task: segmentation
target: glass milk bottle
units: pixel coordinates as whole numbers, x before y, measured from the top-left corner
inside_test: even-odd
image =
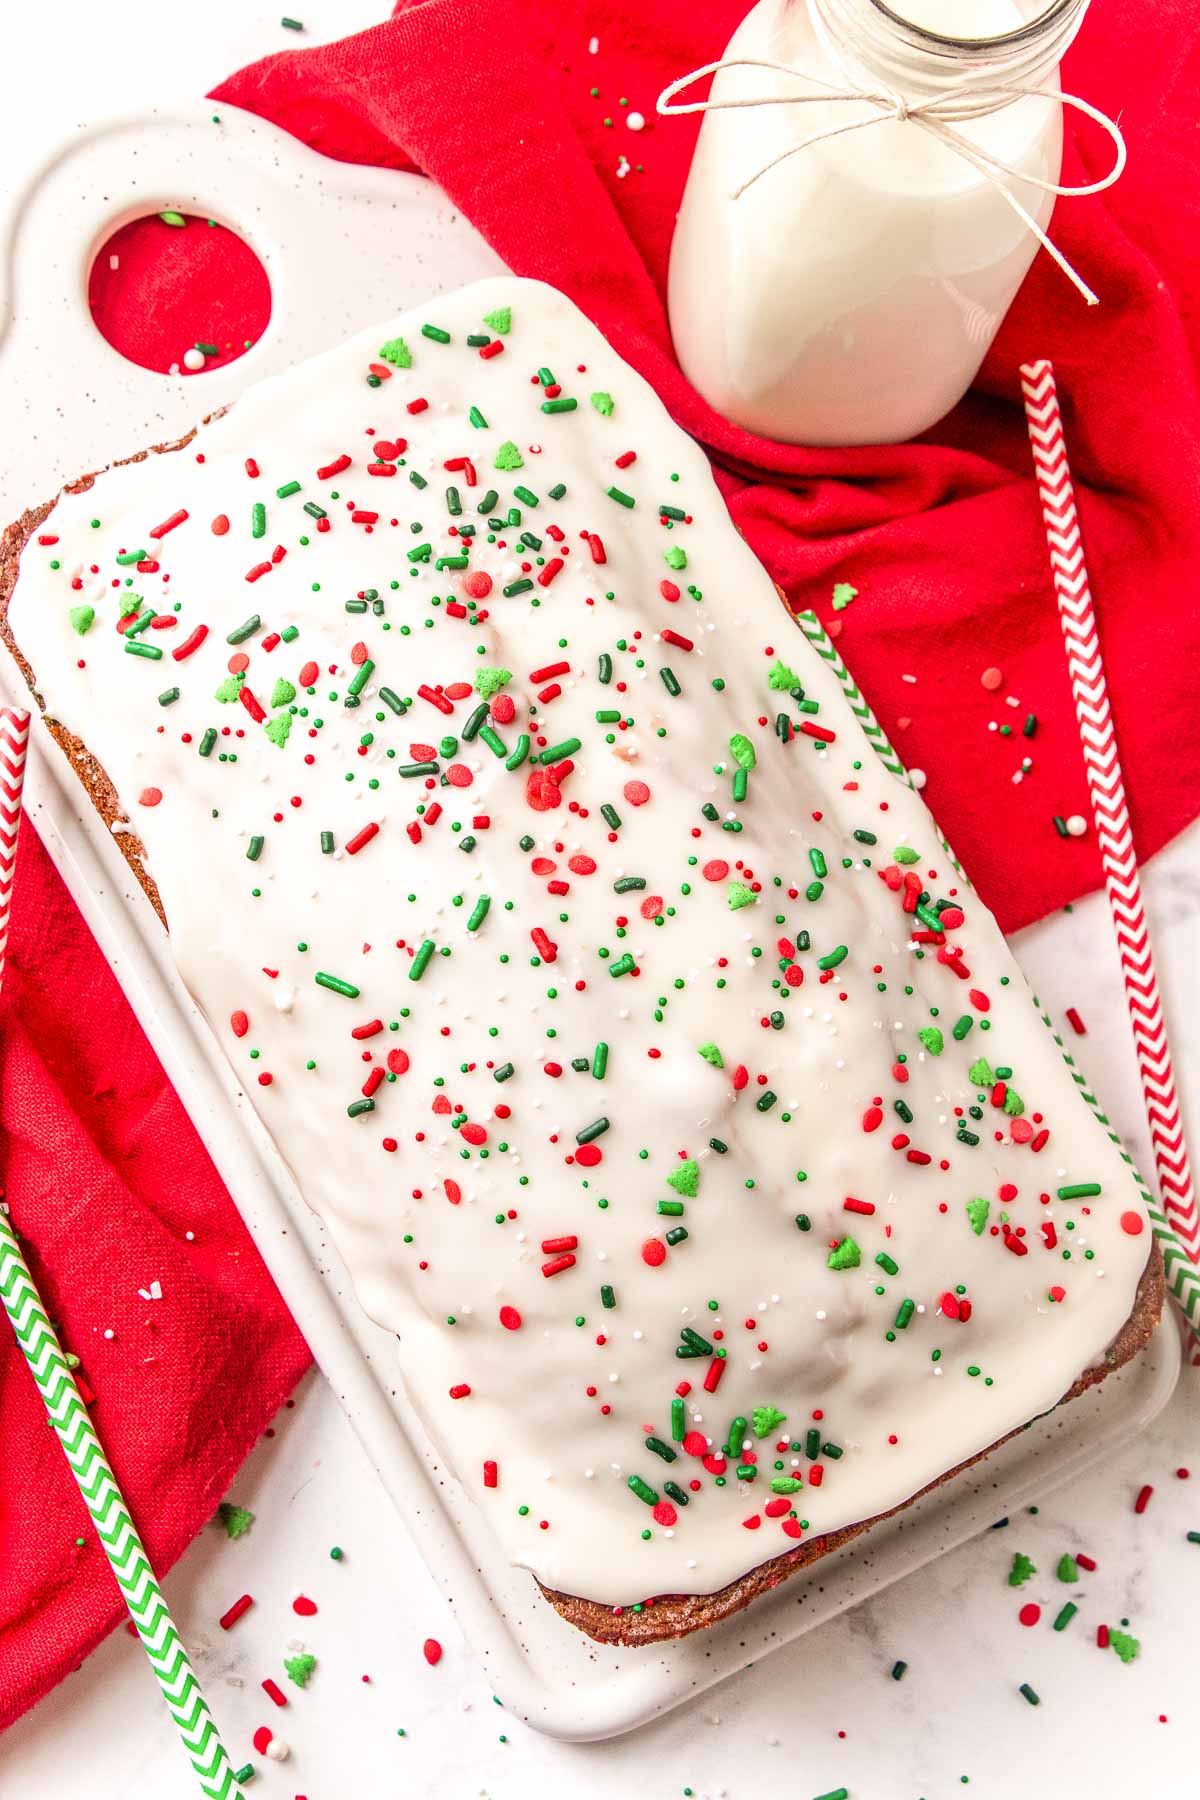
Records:
[[[1044,232],[1060,175],[1062,122],[1057,63],[1083,18],[1084,0],[838,0],[760,0],[737,30],[715,75],[705,113],[672,244],[668,308],[676,352],[685,374],[718,412],[754,432],[780,441],[827,445],[901,441],[927,429],[965,393],[1038,248],[1038,239],[1001,189],[1007,188]],[[1125,156],[1116,127],[1099,118],[1118,146],[1114,180]],[[943,121],[966,143],[966,154],[944,139]]]

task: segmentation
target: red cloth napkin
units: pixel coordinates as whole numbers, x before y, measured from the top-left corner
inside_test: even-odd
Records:
[[[307,1367],[308,1353],[243,1224],[86,925],[27,822],[21,827],[0,1032],[0,1116],[7,1194],[34,1280],[94,1402],[89,1410],[156,1570],[167,1570],[214,1511],[259,1433]],[[6,1725],[71,1670],[126,1615],[119,1591],[15,1340],[0,1313],[0,1725]],[[154,1281],[161,1285],[162,1300],[143,1300]]]
[[[908,763],[929,770],[928,798],[988,902],[1012,929],[1100,882],[1095,843],[1058,838],[1051,817],[1088,809],[1015,372],[1021,360],[1050,355],[1056,364],[1139,849],[1149,855],[1200,808],[1200,736],[1191,689],[1200,631],[1191,585],[1200,538],[1200,415],[1195,382],[1200,206],[1194,174],[1199,15],[1180,0],[1094,10],[1066,65],[1065,86],[1120,117],[1132,154],[1123,182],[1103,198],[1059,204],[1052,233],[1104,299],[1091,312],[1040,255],[968,401],[917,445],[854,450],[789,449],[753,438],[713,415],[674,366],[663,304],[668,248],[696,125],[655,121],[654,98],[667,80],[721,53],[745,0],[704,0],[683,9],[626,0],[555,1],[429,0],[340,45],[278,55],[232,78],[215,97],[269,117],[326,155],[431,173],[517,272],[556,282],[591,315],[712,455],[732,515],[796,607],[816,606]],[[13,1211],[36,1248],[35,1271],[99,1395],[94,1413],[154,1554],[164,1568],[211,1511],[229,1474],[303,1365],[303,1350],[207,1161],[102,963],[36,847],[22,850],[2,1095]],[[0,1721],[13,1716],[94,1644],[118,1613],[96,1549],[71,1547],[85,1525],[24,1373],[9,1348],[0,1349],[0,1466],[23,1474],[1,1487]],[[98,321],[140,361],[166,368],[196,336],[236,343],[262,329],[263,294],[249,258],[200,235],[152,223],[122,248],[120,289],[98,269],[91,288]],[[1101,172],[1107,141],[1079,134],[1069,115],[1065,180]],[[179,270],[188,239],[205,261],[185,327]],[[1033,742],[988,730],[1032,712],[1041,720]],[[835,617],[828,604],[837,579],[860,590],[851,607]],[[136,1287],[161,1279],[163,1303],[140,1302]],[[1006,678],[999,695],[979,684],[989,665]],[[1036,763],[1024,784],[1010,779],[1024,752]],[[632,109],[648,120],[640,135],[623,124]]]

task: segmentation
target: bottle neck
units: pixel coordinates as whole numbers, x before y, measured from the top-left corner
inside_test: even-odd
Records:
[[[1014,19],[1011,27],[995,35],[967,37],[934,31],[926,21],[940,19],[943,9],[922,0],[806,0],[813,28],[831,59],[864,86],[879,83],[909,99],[928,99],[951,90],[979,90],[981,110],[994,110],[996,89],[1039,86],[1054,71],[1081,24],[1090,0],[1012,0],[1011,6],[995,4],[977,9],[985,29],[1009,11]],[[967,9],[960,2],[955,7],[957,30]]]

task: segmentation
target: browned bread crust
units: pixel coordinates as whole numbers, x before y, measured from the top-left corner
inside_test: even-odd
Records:
[[[157,886],[144,865],[144,848],[135,833],[128,827],[117,792],[104,768],[79,738],[54,720],[47,717],[46,726],[67,757],[92,801],[110,829],[120,820],[123,828],[112,835],[165,928],[167,920]],[[5,530],[0,538],[0,638],[15,659],[39,707],[45,712],[44,702],[37,689],[35,675],[12,634],[8,615],[11,596],[18,576],[20,559],[26,544],[51,514],[58,498],[27,510]],[[151,454],[163,454],[184,448],[195,435],[194,429],[180,439],[120,460],[114,467],[144,460]],[[67,485],[63,492],[80,493],[91,489],[99,475],[92,472]]]
[[[1016,1431],[934,1480],[911,1499],[885,1513],[810,1540],[772,1558],[729,1585],[710,1595],[663,1595],[644,1602],[642,1611],[621,1610],[539,1585],[545,1597],[564,1619],[598,1641],[632,1648],[681,1637],[727,1618],[796,1572],[845,1545],[983,1459]],[[1163,1266],[1152,1242],[1131,1313],[1100,1364],[1081,1373],[1059,1404],[1074,1399],[1132,1358],[1146,1345],[1160,1319],[1165,1289]],[[12,635],[7,615],[24,545],[53,511],[53,501],[26,511],[0,538],[0,638],[15,658],[39,706],[46,711],[33,672]],[[109,826],[123,818],[119,797],[104,768],[80,739],[49,717],[47,727],[73,765],[92,802]],[[119,847],[165,927],[167,922],[158,889],[143,863],[143,845],[130,829],[115,834]],[[176,442],[156,446],[122,462],[144,461],[145,456],[184,448],[195,432]],[[90,473],[65,490],[74,493],[91,489],[97,477]]]

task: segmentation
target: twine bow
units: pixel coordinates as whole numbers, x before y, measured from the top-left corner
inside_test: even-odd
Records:
[[[707,64],[670,83],[657,98],[656,111],[665,117],[747,107],[836,102],[866,104],[876,109],[872,115],[823,129],[780,151],[731,191],[734,202],[763,177],[785,161],[820,142],[891,119],[916,126],[955,152],[989,180],[1091,306],[1099,303],[1097,296],[1006,183],[1006,177],[1060,197],[1086,197],[1103,191],[1117,182],[1127,163],[1127,149],[1120,129],[1112,119],[1079,97],[1028,85],[977,86],[967,82],[926,100],[910,101],[890,89],[839,88],[784,63],[761,59],[737,57]],[[1072,107],[1104,128],[1114,145],[1114,165],[1102,179],[1084,185],[1067,186],[1027,173],[977,145],[953,127],[956,122],[993,113],[1025,95],[1036,95]],[[802,80],[819,91],[673,103],[680,93],[701,79],[738,67],[757,68]]]

